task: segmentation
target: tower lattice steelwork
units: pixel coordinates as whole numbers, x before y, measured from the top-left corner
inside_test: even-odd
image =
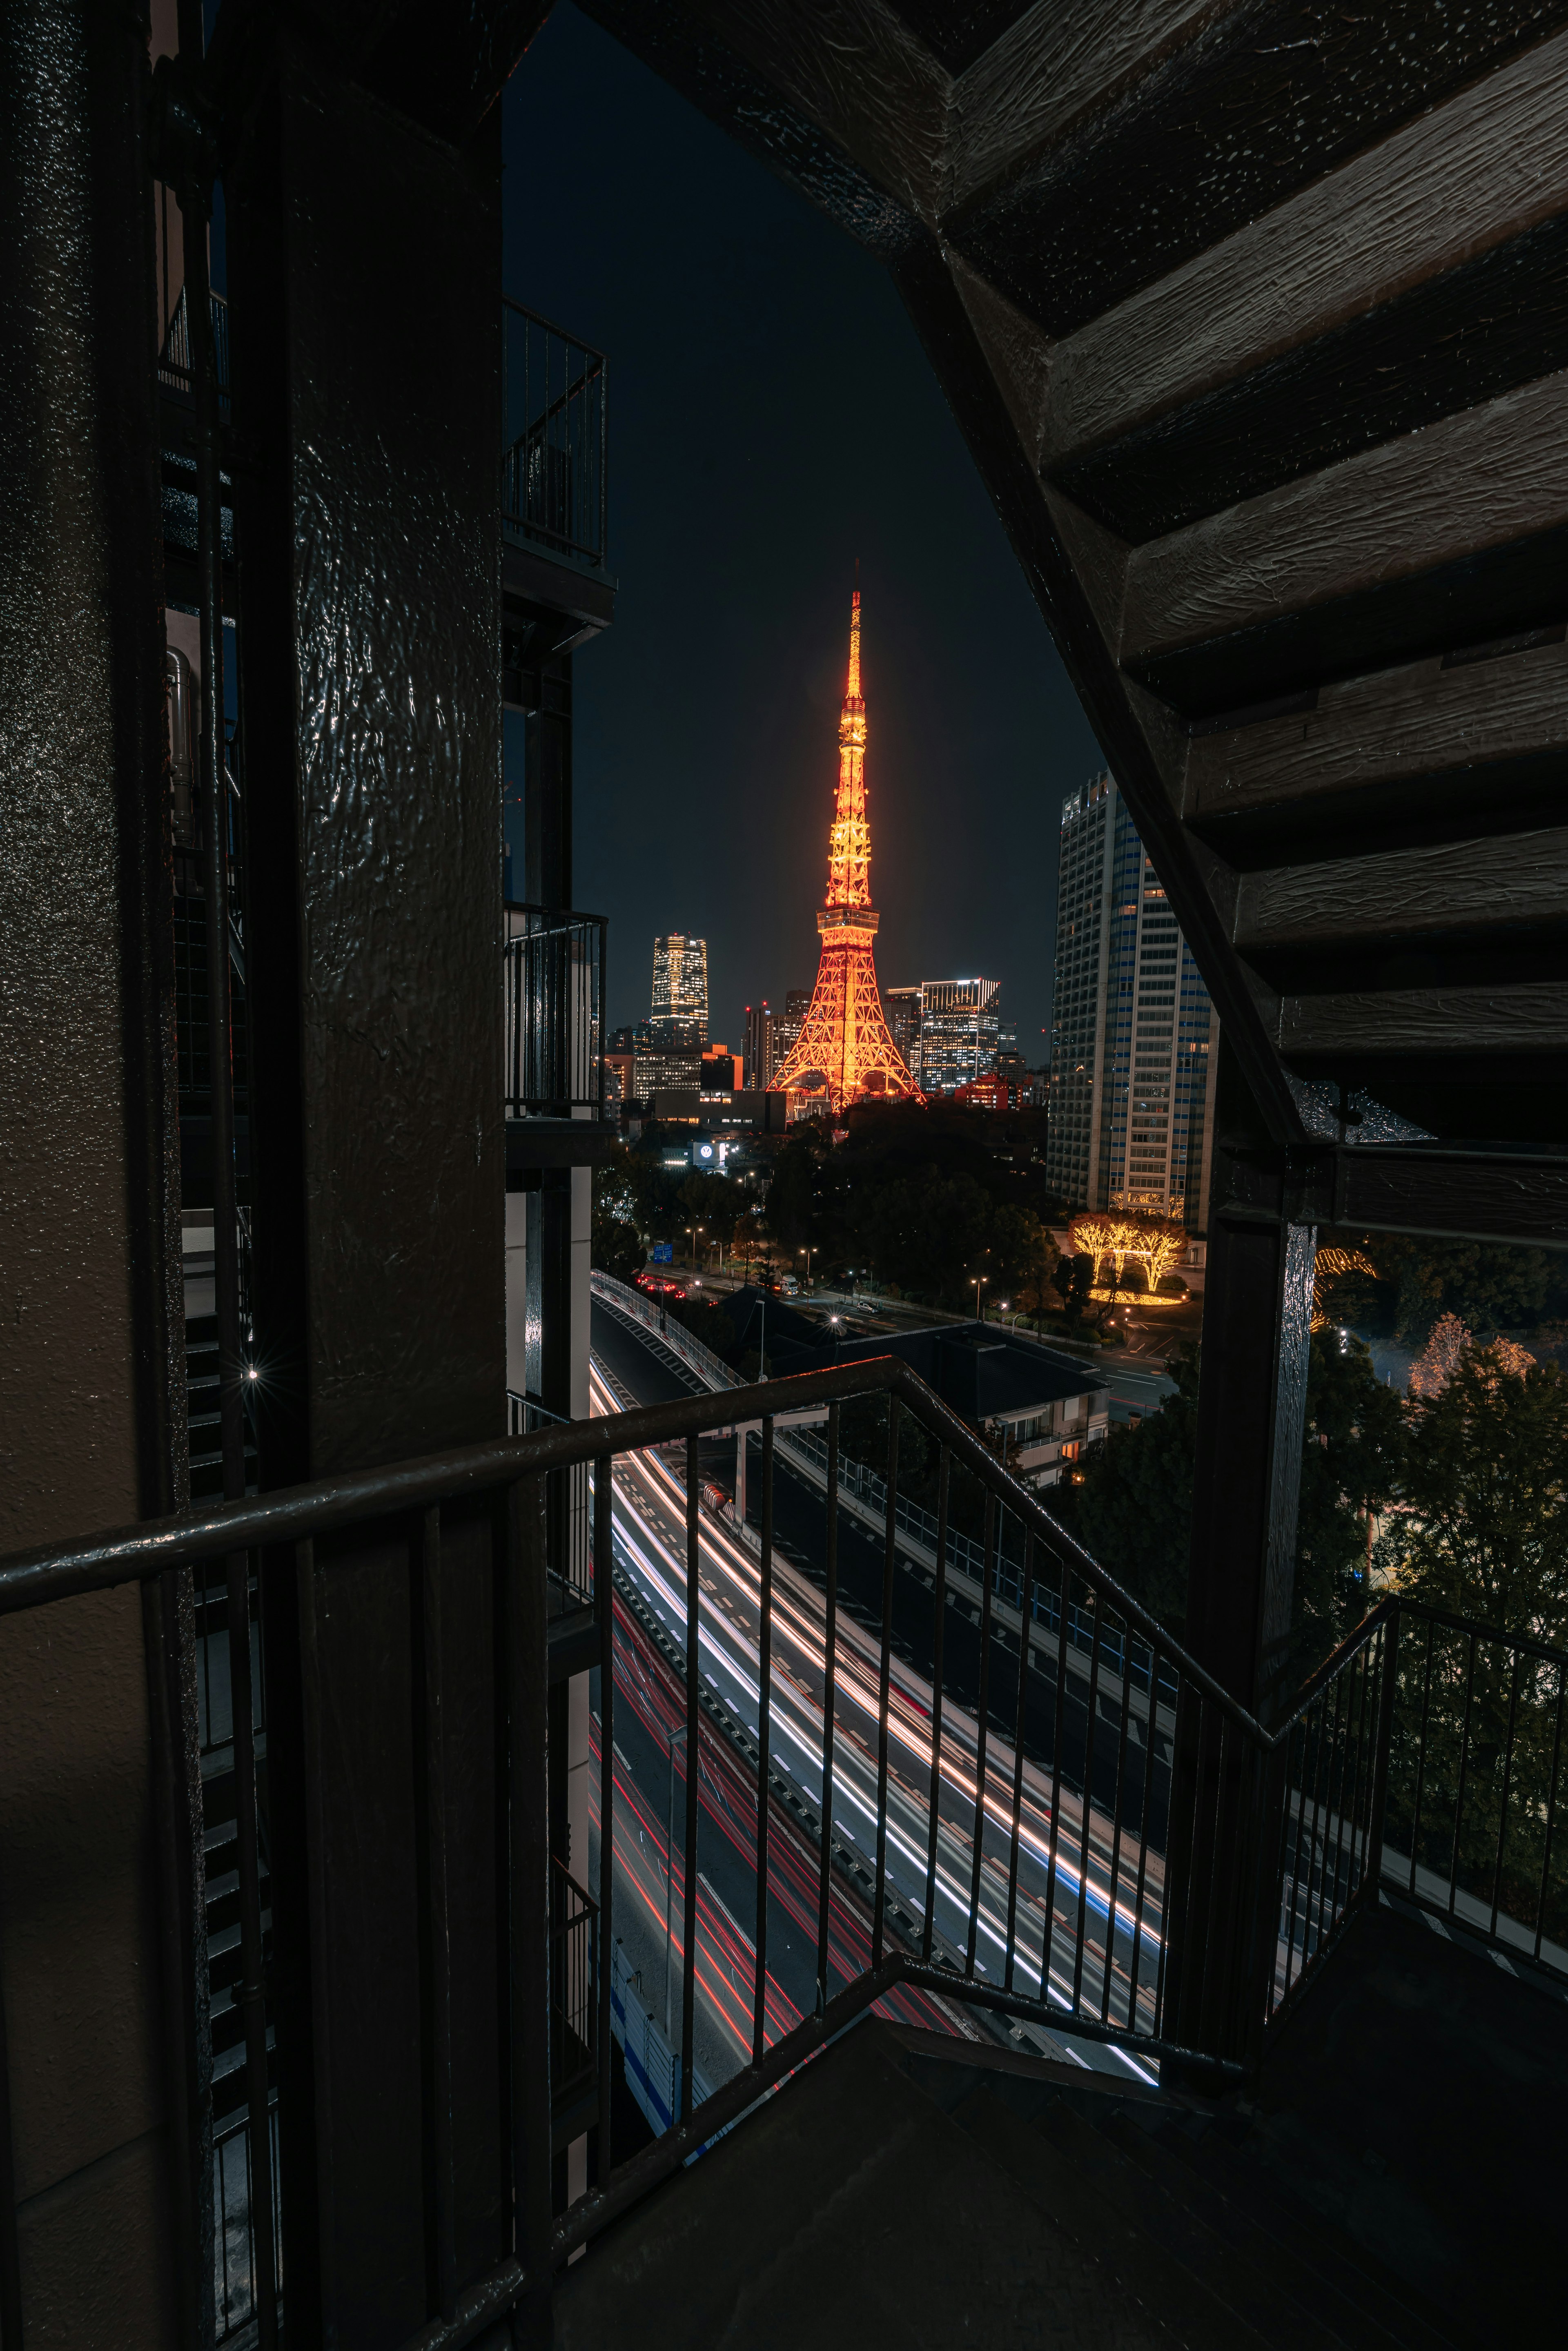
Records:
[[[831,842],[827,903],[817,917],[821,941],[819,971],[809,1011],[794,1048],[773,1079],[775,1088],[819,1095],[836,1112],[860,1098],[919,1097],[917,1086],[889,1033],[876,981],[873,944],[879,919],[870,904],[869,872],[871,852],[864,776],[866,722],[860,672],[860,594],[854,592],[852,606],[848,684],[840,724],[840,766]]]

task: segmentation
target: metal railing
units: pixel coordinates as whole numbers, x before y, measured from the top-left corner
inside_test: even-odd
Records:
[[[186,288],[182,286],[158,360],[159,383],[185,398],[192,398],[192,359]],[[228,410],[230,385],[229,350],[226,298],[215,293],[209,294],[217,387],[222,409]]]
[[[417,2166],[431,2219],[429,2300],[455,2344],[479,2321],[515,2307],[519,2340],[546,2330],[553,2269],[734,2122],[858,2015],[881,2001],[939,2024],[974,2006],[1143,2059],[1197,2063],[1237,2079],[1356,1907],[1373,1895],[1392,1854],[1419,1896],[1442,1881],[1448,1914],[1503,1938],[1527,1880],[1538,1888],[1517,1930],[1543,1965],[1568,1897],[1556,1857],[1556,1784],[1562,1750],[1564,1657],[1394,1601],[1384,1604],[1318,1676],[1272,1739],[1053,1522],[984,1445],[900,1360],[853,1364],[551,1427],[422,1460],[198,1510],[0,1561],[0,1614],[229,1562],[232,1590],[248,1563],[266,1621],[271,1576],[284,1606],[328,1611],[337,1573],[383,1575],[401,1609],[412,1596],[417,1652],[439,1677],[444,1527],[470,1581],[487,1552],[497,1606],[493,1782],[507,1793],[497,1830],[480,1830],[495,1913],[478,1923],[492,1949],[497,1937],[509,2130],[487,2190],[507,2218],[504,2257],[481,2276],[459,2275],[459,2194],[475,2190],[474,2149],[457,2150],[450,2129],[418,2132]],[[600,1687],[596,1893],[591,1896],[551,1862],[546,1761],[552,1477],[591,1476],[591,1622]],[[422,1789],[424,1824],[408,1859],[424,1989],[419,2054],[438,2118],[451,2112],[455,1953],[481,1849],[461,1849],[465,1907],[447,1908],[448,1843],[470,1832],[450,1785],[440,1703],[414,1708],[409,1754],[378,1766]],[[665,1964],[676,2094],[671,2126],[632,2158],[615,2162],[608,2055],[627,2041],[626,1967],[615,1954],[618,1871],[652,1866],[670,1922]],[[876,1556],[878,1610],[841,1549],[840,1431],[847,1407],[885,1414],[885,1532]],[[824,1413],[826,1467],[818,1556],[807,1577],[794,1525],[789,1581],[775,1583],[775,1452],[784,1414]],[[928,1644],[912,1661],[907,1594],[894,1637],[900,1464],[935,1445],[939,1489]],[[751,1421],[761,1432],[759,1548],[754,1555],[706,1510],[700,1446]],[[247,2150],[282,2147],[283,2252],[253,2231],[250,2297],[261,2342],[275,2341],[282,2253],[287,2252],[287,2132],[276,2138],[266,2065],[250,2065]],[[951,1520],[960,1483],[978,1498],[985,1531],[977,1642],[948,1605]],[[667,1839],[661,1821],[639,1807],[616,1740],[623,1702],[670,1756]],[[749,1851],[755,1911],[745,1922],[697,1869],[699,1814],[721,1818],[732,1850]],[[695,2064],[697,1979],[720,1980],[736,2043],[725,2079],[699,2076]],[[565,2099],[594,2132],[594,2184],[564,2211],[551,2209]],[[1006,1641],[996,1606],[998,1530],[1005,1510],[1021,1527],[1020,1617],[1051,1637]],[[255,1791],[255,1697],[245,1642],[233,1647],[232,1750],[237,1785]],[[807,1928],[804,1954],[768,1949],[769,1905],[785,1886]],[[260,1913],[259,1863],[254,1844],[235,1853],[240,1906]],[[305,1818],[327,1799],[308,1739],[297,1758]],[[0,2210],[0,2286],[18,2278],[16,2216]],[[664,1543],[649,1591],[632,1574],[639,1549]],[[627,1928],[647,1933],[648,1899],[629,1898]],[[1120,1669],[1134,1643],[1148,1652],[1146,1677]]]
[[[606,363],[603,356],[507,298],[503,298],[504,426],[501,504],[504,531],[545,547],[553,554],[586,569],[603,569],[607,543],[607,457]]]
[[[596,1989],[598,1963],[598,1906],[558,1859],[552,1861],[549,1983],[551,2035],[550,2078],[553,2110],[558,2118],[584,2093],[596,2086],[599,2047]]]
[[[505,947],[505,1106],[508,1119],[604,1116],[602,1037],[607,924],[605,918],[511,902],[507,906],[507,936]]]

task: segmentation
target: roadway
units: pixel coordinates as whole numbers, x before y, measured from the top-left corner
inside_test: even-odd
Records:
[[[1105,1739],[1096,1739],[1088,1822],[1077,1790],[1061,1789],[1050,1998],[1067,2011],[1073,2001],[1073,1940],[1081,1905],[1088,1917],[1080,1996],[1099,2015],[1108,1996],[1113,2018],[1126,2018],[1137,1948],[1139,2011],[1147,2021],[1159,1955],[1160,1856],[1149,1854],[1142,1926],[1134,1942],[1137,1845],[1124,1836],[1111,1903],[1113,1834],[1104,1804]],[[821,1496],[779,1456],[777,1475],[772,1708],[773,1760],[814,1809],[821,1805],[825,1671],[821,1563],[826,1518]],[[617,1687],[618,1879],[627,1870],[630,1915],[656,1943],[643,1973],[650,2008],[663,2005],[664,1837],[671,1772],[666,1733],[685,1700],[655,1647],[623,1612]],[[755,1909],[753,1793],[744,1770],[726,1754],[709,1803],[706,1740],[699,1898],[711,1887],[711,1915],[699,1917],[697,2064],[714,2080],[737,2064],[749,2043],[750,1922]],[[841,1514],[833,1805],[836,1830],[871,1872],[875,1850],[881,1546]],[[931,1765],[931,1596],[915,1574],[896,1577],[894,1646],[889,1718],[889,1885],[915,1925],[924,1917]],[[977,1731],[979,1635],[965,1613],[950,1609],[946,1627],[936,1933],[952,1952],[967,1948],[974,1863]],[[677,1449],[627,1458],[616,1468],[616,1561],[674,1643],[685,1647],[685,1501]],[[758,1717],[758,1560],[733,1526],[705,1508],[700,1545],[704,1677],[740,1721],[755,1731]],[[979,1971],[999,1980],[1005,1963],[1014,1750],[995,1719],[1011,1720],[1018,1654],[995,1641],[976,1949]],[[770,1848],[769,2030],[810,2005],[815,1962],[816,1853],[800,1837],[781,1836]],[[1017,1985],[1038,1997],[1050,1863],[1051,1725],[1033,1702],[1026,1717],[1018,1899]],[[594,1302],[594,1411],[688,1393],[691,1376],[640,1331]],[[1025,2031],[1037,2045],[1112,2073],[1153,2078],[1142,2063],[1093,2043]],[[864,1962],[864,1915],[851,1896],[835,1900],[834,1984]],[[1128,1744],[1128,1786],[1142,1777],[1141,1733]]]

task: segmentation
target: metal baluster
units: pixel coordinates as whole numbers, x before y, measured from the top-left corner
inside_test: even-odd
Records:
[[[1325,1739],[1322,1726],[1328,1719],[1328,1692],[1318,1701],[1321,1709],[1317,1764],[1314,1779],[1312,1823],[1310,1834],[1302,1963],[1303,1974],[1312,1953],[1314,1884],[1319,1878],[1319,1821],[1322,1811],[1325,1782],[1332,1786],[1333,1758],[1337,1749],[1343,1688],[1343,1676],[1334,1679],[1333,1725]],[[1318,1913],[1321,1919],[1322,1899],[1321,1886],[1318,1894]]]
[[[1049,2001],[1051,1960],[1054,1936],[1054,1907],[1058,1865],[1061,1787],[1065,1726],[1067,1652],[1071,1570],[1063,1561],[1059,1600],[1057,1668],[1052,1733],[1052,1762],[1050,1829],[1040,1996],[1043,2004]]]
[[[685,1819],[685,1858],[681,2076],[681,2120],[689,2123],[693,2112],[695,2012],[697,1895],[700,1705],[699,1439],[695,1434],[686,1440],[686,1773]]]
[[[1490,1932],[1495,1938],[1499,1914],[1507,1825],[1507,1813],[1516,1727],[1517,1707],[1523,1653],[1516,1649],[1514,1654],[1500,1796],[1499,1832],[1490,1927]]]
[[[1295,1970],[1297,1910],[1301,1888],[1301,1836],[1305,1815],[1306,1792],[1305,1788],[1310,1715],[1290,1731],[1286,1761],[1285,1813],[1290,1831],[1291,1893],[1286,1932],[1285,1980],[1281,1997],[1288,1995]],[[1292,1774],[1290,1750],[1299,1742],[1299,1759]]]
[[[1030,1663],[1034,1541],[1033,1530],[1026,1527],[1021,1593],[1019,1657],[1014,1736],[1015,1758],[1010,1830],[1004,1985],[1010,1991],[1014,1983],[1018,1886],[1021,1821],[1021,1802],[1024,1769],[1024,1738],[1028,1677]]]
[[[551,1945],[551,1860],[549,1828],[548,1655],[547,1586],[549,1540],[545,1479],[536,1476],[517,1479],[507,1491],[506,1609],[507,1652],[511,2133],[516,2254],[525,2276],[517,2311],[517,2340],[545,2346],[550,2341],[552,2282]]]
[[[277,2342],[277,2288],[273,2237],[273,2199],[264,1962],[260,1897],[249,1603],[250,1557],[241,1551],[226,1557],[228,1646],[241,1938],[242,1979],[237,2000],[244,2027],[251,2182],[251,2229],[259,2351],[273,2351]]]
[[[1160,1656],[1156,1646],[1151,1654],[1149,1682],[1149,1711],[1145,1736],[1138,1857],[1136,1877],[1132,1963],[1130,1973],[1128,2020],[1129,2029],[1135,2030],[1137,1991],[1145,1906],[1150,1813],[1155,1760]]]
[[[825,1577],[823,1735],[816,2006],[819,2018],[825,2012],[829,1994],[828,1984],[836,1691],[837,1523],[838,1443],[840,1405],[834,1401],[828,1410]],[[771,1526],[765,1515],[764,1541],[771,1542]],[[766,1507],[770,1509],[771,1494],[769,1488]]]
[[[436,2286],[440,2314],[450,2324],[456,2310],[455,2192],[443,1654],[443,1609],[440,1508],[434,1505],[422,1512],[420,1526],[424,1755],[423,1765],[427,1859],[427,1919],[431,1957],[432,2085]]]
[[[1461,1738],[1461,1746],[1452,1840],[1448,1904],[1448,1915],[1455,1916],[1462,1816],[1468,1775],[1469,1748],[1476,1657],[1477,1636],[1472,1629],[1468,1637],[1468,1661]]]
[[[896,1520],[901,1404],[896,1395],[890,1395],[888,1405],[888,1469],[884,1501],[885,1527],[880,1651],[875,1883],[873,1904],[872,1965],[880,1966],[884,1944],[886,1901],[888,1789],[890,1729],[892,1623],[896,1561]]]
[[[1554,1828],[1565,1698],[1568,1693],[1568,1666],[1558,1664],[1558,1693],[1548,1794],[1544,1853],[1532,1956],[1539,1961],[1543,1934]]]
[[[1176,1758],[1187,1751],[1183,1740],[1183,1708],[1189,1713],[1196,1704],[1197,1714],[1192,1752],[1200,1754],[1205,1699],[1200,1693],[1195,1694],[1178,1668],[1176,1718],[1173,1733],[1166,1864],[1162,1896],[1159,1953],[1155,1985],[1154,2030],[1157,2035],[1162,2030],[1171,1928],[1170,1823],[1175,1810],[1176,1792]],[[1196,1865],[1196,1824],[1186,1883],[1190,1894],[1191,1867]]]
[[[1101,2015],[1103,2023],[1110,2021],[1111,1987],[1119,1893],[1122,1820],[1130,1717],[1130,1627],[1124,1622],[1121,1647],[1122,1710],[1118,1739],[1113,1801],[1113,1835],[1106,1950]],[[1130,2008],[1127,2023],[1133,2023]]]
[[[1340,1759],[1338,1798],[1331,1809],[1335,1830],[1333,1887],[1329,1898],[1330,1931],[1339,1917],[1341,1882],[1344,1857],[1346,1818],[1354,1808],[1355,1782],[1352,1762],[1353,1751],[1359,1769],[1359,1750],[1369,1658],[1367,1647],[1364,1644],[1341,1675],[1349,1681],[1343,1747]],[[1348,1782],[1350,1789],[1349,1802],[1345,1799]],[[1327,1875],[1327,1861],[1325,1853],[1325,1885]]]
[[[922,1959],[929,1963],[932,1957],[940,1813],[945,1625],[946,1600],[950,1448],[943,1444],[939,1455],[936,1562],[934,1598],[930,1789],[925,1921],[922,1940]]]
[[[774,1420],[771,1415],[763,1416],[761,1434],[762,1524],[759,1614],[758,1752],[757,1813],[756,1903],[753,2062],[761,2061],[765,2046],[768,1854],[768,1788],[770,1726],[772,1599],[772,1507]]]
[[[1212,1822],[1207,1865],[1203,1936],[1199,1963],[1199,1980],[1206,2025],[1211,2001],[1216,1970],[1211,1964],[1216,1937],[1216,1915],[1219,1899],[1220,1855],[1225,1849],[1224,1824],[1227,1784],[1227,1740],[1230,1727],[1223,1712],[1217,1712],[1217,1724]]]
[[[1411,1850],[1408,1891],[1415,1895],[1421,1812],[1424,1786],[1431,1678],[1436,1626],[1434,1620],[1428,1619],[1423,1685],[1422,1707],[1418,1737],[1416,1774],[1411,1836]]]
[[[1363,1812],[1364,1792],[1370,1804],[1375,1788],[1374,1774],[1364,1772],[1369,1746],[1375,1740],[1377,1724],[1380,1719],[1383,1677],[1386,1670],[1385,1628],[1382,1626],[1365,1646],[1361,1712],[1359,1719],[1355,1771],[1353,1781],[1350,1812],[1350,1845],[1347,1867],[1346,1907],[1358,1898],[1365,1870],[1369,1816]]]
[[[598,2133],[596,2179],[601,2190],[610,2182],[612,2160],[612,2132],[613,2043],[612,1991],[614,1814],[614,1602],[612,1540],[613,1456],[604,1454],[594,1466],[594,1590],[600,1641],[601,1803],[598,1939],[595,1956],[598,1963]]]
[[[1102,1595],[1096,1587],[1093,1597],[1091,1639],[1091,1665],[1082,1783],[1079,1892],[1071,2004],[1075,2015],[1081,2005],[1084,1949],[1088,1921],[1090,1820],[1092,1798],[1092,1756],[1097,1713],[1102,1611]]]
[[[966,1971],[970,1978],[976,1973],[979,1900],[983,1858],[988,1764],[988,1691],[998,1511],[994,1495],[987,1494],[984,1525],[983,1584],[977,1701],[977,1732],[973,1844]]]
[[[1397,1608],[1389,1614],[1383,1629],[1382,1665],[1378,1718],[1375,1732],[1376,1743],[1363,1877],[1363,1895],[1375,1905],[1381,1885],[1386,1818],[1387,1784],[1393,1743],[1395,1711],[1397,1697],[1400,1646],[1400,1615]]]

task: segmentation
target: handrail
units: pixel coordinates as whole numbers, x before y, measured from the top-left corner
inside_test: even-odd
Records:
[[[937,1439],[1017,1512],[1059,1563],[1088,1583],[1257,1746],[1271,1744],[1259,1722],[1075,1541],[903,1359],[883,1356],[647,1406],[518,1437],[492,1441],[112,1530],[0,1559],[0,1616],[62,1598],[143,1579],[167,1567],[343,1526],[377,1510],[413,1510],[455,1495],[499,1488],[519,1478],[727,1427],[738,1418],[757,1419],[873,1393],[894,1395]]]
[[[485,1498],[492,1573],[505,1579],[497,1761],[506,1775],[505,1935],[512,2015],[558,2020],[542,2040],[512,2032],[513,2161],[530,2187],[496,2293],[524,2290],[877,1999],[965,2005],[1236,2077],[1385,1879],[1385,1818],[1406,1838],[1411,1893],[1512,1956],[1531,1955],[1566,1974],[1552,1845],[1568,1691],[1568,1656],[1391,1594],[1342,1643],[1270,1733],[1159,1628],[900,1357],[879,1357],[563,1423],[0,1558],[0,1615],[223,1557],[244,1586],[255,1551],[263,1591],[278,1547],[297,1546],[293,1572],[331,1585],[335,1531],[402,1523],[426,1660],[441,1654],[443,1505]],[[616,2168],[610,2151],[617,1769],[601,1767],[599,1886],[567,1929],[521,1892],[550,1852],[544,1776],[550,1664],[547,1592],[568,1532],[592,1574],[580,1594],[597,1620],[601,1759],[615,1757],[615,1693],[677,1737],[684,1698],[686,1748],[684,1862],[672,1792],[664,1864],[671,1894],[684,1881],[679,1950],[698,1950],[698,1808],[757,1809],[758,1918],[748,1949],[755,2019],[751,2064],[714,2090],[695,2071],[695,1966],[683,1966],[679,2122],[642,2156]],[[827,1412],[820,1619],[823,1684],[818,1730],[805,1730],[806,1779],[769,1764],[774,1684],[793,1677],[772,1584],[775,1448],[787,1415]],[[887,1398],[881,1623],[837,1596],[841,1406]],[[939,1447],[930,1680],[893,1659],[902,1415]],[[951,1698],[942,1662],[955,1462],[977,1479],[987,1499],[978,1698]],[[815,2011],[769,1972],[766,1937],[770,1840],[789,1841],[820,1882]],[[744,1553],[705,1514],[700,1438],[749,1424],[761,1428],[760,1540]],[[644,1614],[614,1552],[617,1516],[643,1496],[674,1533],[657,1620]],[[575,2131],[598,2096],[597,2188],[555,2225],[537,2189],[556,2132]],[[994,1607],[1003,1510],[1024,1530],[1019,1610],[1025,1626],[1040,1595],[1057,1611],[1055,1640],[1012,1642]],[[834,1747],[837,1693],[879,1671],[878,1741]],[[445,1820],[443,1709],[427,1708],[418,1727],[430,1819]],[[1174,1705],[1140,1707],[1122,1666],[1129,1636],[1149,1644],[1152,1690],[1174,1689]],[[450,2011],[453,1980],[444,1922],[431,1944],[433,2033]],[[902,1802],[928,1820],[928,1852],[894,1854],[887,1825]],[[751,1641],[761,1667],[718,1701],[725,1641]],[[415,1860],[422,1899],[444,1918],[444,1857],[433,1847]],[[455,2174],[428,2151],[426,2186],[439,2217],[455,2209]],[[246,2088],[250,2144],[271,2126],[265,2072]],[[1398,1644],[1404,1613],[1427,1624],[1425,1663]],[[1088,1619],[1088,1677],[1067,1662],[1077,1615]],[[1030,1727],[1030,1709],[1054,1680],[1050,1737]],[[830,1934],[851,1980],[827,1996]],[[260,1906],[256,1853],[239,1863],[243,1892]],[[876,1829],[850,1835],[845,1786]],[[244,1617],[235,1664],[235,1688],[247,1689]],[[716,1624],[706,1556],[725,1587]],[[551,2113],[551,2076],[576,2095]]]

